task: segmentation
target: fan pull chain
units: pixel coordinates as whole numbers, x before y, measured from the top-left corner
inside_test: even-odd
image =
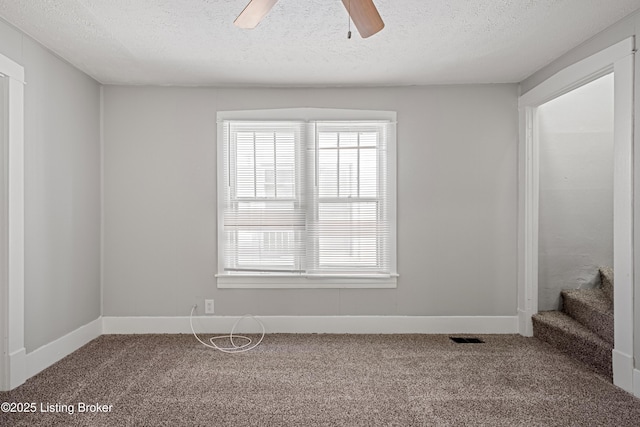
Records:
[[[352,34],[351,31],[350,23],[351,25],[351,11],[350,7],[351,3],[351,0],[349,0],[348,7],[348,31],[347,38],[350,39]]]

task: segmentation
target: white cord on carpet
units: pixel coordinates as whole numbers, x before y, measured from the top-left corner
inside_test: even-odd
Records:
[[[192,332],[195,338],[202,344],[207,347],[212,348],[227,353],[237,353],[249,351],[257,347],[262,341],[265,335],[265,328],[263,323],[257,318],[249,314],[244,315],[237,320],[234,324],[229,335],[215,336],[209,339],[210,345],[200,339],[197,335],[194,329],[192,320],[194,311],[197,307],[197,305],[192,306],[189,320]],[[246,336],[240,335],[233,335],[238,324],[244,319],[250,317],[261,326],[262,331],[260,339],[254,344],[252,344],[252,339]],[[221,347],[214,342],[221,339],[229,339],[233,347]],[[247,341],[241,345],[236,345],[233,338],[235,338]]]

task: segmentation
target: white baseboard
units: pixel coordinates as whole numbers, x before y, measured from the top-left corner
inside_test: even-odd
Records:
[[[613,384],[630,393],[634,393],[634,368],[633,357],[614,349],[612,352]]]
[[[26,373],[28,378],[33,376],[70,354],[84,345],[102,334],[102,317],[95,320],[67,334],[62,337],[31,352],[26,355]]]
[[[634,388],[633,393],[636,397],[640,398],[640,370],[636,369],[634,369],[633,374],[633,386]]]
[[[257,316],[264,324],[267,333],[351,333],[374,334],[403,334],[410,333],[433,334],[457,333],[482,334],[518,334],[518,316],[512,316]],[[103,334],[185,333],[191,333],[188,315],[179,317],[103,317]],[[240,316],[198,316],[193,318],[195,332],[210,333],[228,333]],[[248,318],[238,325],[237,332],[255,333],[261,330],[257,323]]]
[[[14,352],[9,354],[8,361],[8,370],[9,374],[8,383],[8,391],[24,383],[29,377],[27,374],[26,365],[26,350],[24,347]]]
[[[524,310],[518,309],[518,332],[522,335],[528,337],[533,337],[533,330],[532,317],[533,313]]]

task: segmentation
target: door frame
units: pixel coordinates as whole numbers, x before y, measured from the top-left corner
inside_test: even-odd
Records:
[[[10,59],[0,54],[0,73],[5,86],[4,107],[4,117],[0,117],[5,123],[4,131],[0,138],[0,148],[3,153],[0,171],[3,175],[0,203],[0,224],[2,235],[8,237],[2,240],[3,271],[0,275],[0,391],[14,388],[26,381],[26,353],[24,345],[24,68]]]
[[[613,362],[614,384],[633,393],[633,325],[634,321],[633,302],[634,269],[633,210],[634,113],[633,108],[635,38],[630,37],[564,69],[519,97],[519,123],[520,131],[518,160],[519,164],[518,253],[518,303],[519,333],[525,336],[533,336],[533,330],[531,316],[538,312],[538,282],[539,144],[537,132],[537,107],[613,71],[615,92],[614,109],[614,266],[615,282],[614,293],[614,312],[615,344],[613,352]]]

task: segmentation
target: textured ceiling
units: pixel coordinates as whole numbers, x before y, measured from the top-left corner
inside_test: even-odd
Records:
[[[519,82],[554,59],[640,7],[640,0],[374,0],[386,25],[381,32],[367,39],[361,39],[355,30],[353,38],[347,39],[348,15],[340,0],[280,0],[255,30],[240,30],[232,22],[249,0],[0,0],[0,17],[27,33],[69,62],[104,84],[216,85],[253,86],[309,86],[346,85],[353,86]]]

